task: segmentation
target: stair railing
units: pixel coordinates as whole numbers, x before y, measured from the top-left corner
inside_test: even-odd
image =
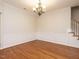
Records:
[[[73,33],[76,38],[77,36],[79,41],[79,21],[75,20],[71,20],[71,28]]]

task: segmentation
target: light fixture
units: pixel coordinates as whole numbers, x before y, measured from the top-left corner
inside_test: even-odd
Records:
[[[45,8],[46,10],[45,6],[42,5],[41,0],[39,0],[38,4],[34,7],[36,8],[33,8],[33,11],[39,15],[39,16],[43,14],[44,12],[45,14]]]

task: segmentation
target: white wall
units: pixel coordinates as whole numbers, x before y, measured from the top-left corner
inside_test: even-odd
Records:
[[[2,39],[1,37],[1,44],[2,42],[1,48],[4,48],[12,46],[26,42],[30,41],[34,39],[35,39],[34,33],[35,29],[35,21],[34,23],[35,19],[35,16],[31,13],[19,8],[13,6],[6,3],[3,3],[3,8],[2,6],[3,10],[2,14],[3,18],[1,20],[1,29],[2,35],[1,33],[2,37],[1,35]]]
[[[48,12],[42,15],[38,20],[38,32],[36,33],[37,37],[36,38],[47,41],[57,43],[66,45],[75,47],[79,47],[79,41],[78,40],[74,40],[76,39],[72,37],[68,32],[69,28],[70,30],[71,16],[71,8],[69,7],[65,8],[64,8],[53,11]]]
[[[0,12],[0,49],[1,47],[1,10]]]
[[[71,20],[70,22],[71,16],[71,11],[70,7],[64,8],[58,10],[47,12],[38,18],[39,17],[34,17],[36,16],[32,13],[28,12],[24,10],[13,6],[6,3],[3,3],[2,7],[0,4],[0,9],[2,13],[1,20],[0,19],[1,23],[1,45],[2,43],[1,48],[5,48],[19,44],[24,43],[30,41],[34,39],[38,39],[47,41],[57,43],[71,46],[75,47],[79,47],[79,42],[78,40],[74,40],[74,38],[71,38],[68,33],[69,32],[67,32],[69,28],[70,30],[70,24]],[[35,36],[35,31],[37,31],[36,34]]]
[[[3,7],[2,2],[2,0],[0,0],[0,49],[1,47],[1,25],[2,13],[3,10],[2,5]]]

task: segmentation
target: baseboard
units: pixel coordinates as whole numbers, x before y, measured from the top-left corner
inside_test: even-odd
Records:
[[[50,42],[60,44],[73,47],[78,48],[79,48],[79,41],[71,38],[67,35],[69,34],[57,33],[37,33],[37,38],[36,36],[37,39]]]
[[[1,50],[13,47],[19,45],[26,43],[33,41],[36,41],[34,40],[28,40],[30,41],[18,43],[14,45],[5,47],[1,47],[0,50]]]

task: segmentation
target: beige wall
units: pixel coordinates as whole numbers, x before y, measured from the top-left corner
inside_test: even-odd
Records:
[[[57,9],[58,10],[48,12],[42,15],[38,20],[38,30],[36,34],[38,39],[39,39],[51,42],[62,44],[75,47],[79,47],[79,41],[72,37],[68,32],[70,28],[71,24],[70,26],[71,20],[71,8],[69,7],[65,7],[67,8]]]
[[[2,7],[2,3],[1,2],[3,1],[0,0],[0,49],[1,47],[1,25],[2,13],[1,12],[3,11]]]
[[[0,14],[0,49],[1,47],[1,12]]]
[[[60,9],[53,11],[47,12],[41,16],[39,17],[35,15],[34,14],[29,12],[26,10],[26,11],[22,9],[15,7],[6,3],[3,3],[2,6],[0,5],[1,6],[0,9],[2,13],[2,14],[1,18],[2,17],[0,21],[1,21],[1,45],[2,43],[1,48],[5,48],[19,44],[30,41],[34,39],[38,39],[47,41],[56,43],[63,44],[75,47],[79,47],[79,42],[78,40],[74,40],[74,38],[70,37],[68,31],[70,29],[71,15],[71,8],[69,7]]]
[[[2,37],[1,39],[2,47],[3,48],[4,48],[12,46],[26,42],[30,41],[36,38],[34,38],[35,36],[34,37],[35,27],[35,16],[31,13],[19,8],[13,6],[6,3],[3,3],[3,8],[2,6],[3,10],[2,14],[3,18],[1,20],[1,29],[2,35],[1,33]]]
[[[44,32],[50,32],[59,33],[63,33],[67,32],[67,29],[70,28],[70,10],[69,9],[71,8],[64,8],[62,9],[61,9],[49,12],[41,16],[38,21],[39,22],[38,26],[39,25],[38,29],[38,33],[39,31]]]

